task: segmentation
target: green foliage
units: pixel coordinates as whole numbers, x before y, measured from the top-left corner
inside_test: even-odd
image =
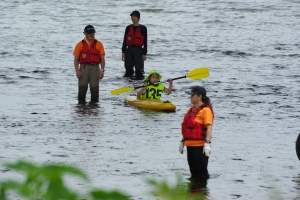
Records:
[[[127,196],[117,191],[105,192],[107,191],[100,190],[96,190],[91,192],[91,195],[94,200],[129,200],[131,199]]]
[[[79,170],[72,167],[56,165],[52,165],[38,166],[28,162],[22,161],[12,164],[5,164],[6,167],[23,173],[27,176],[24,182],[20,183],[15,181],[10,181],[2,182],[0,185],[2,189],[0,196],[5,196],[5,191],[11,190],[17,192],[19,195],[28,199],[38,199],[40,198],[49,200],[66,199],[74,200],[78,199],[78,195],[67,188],[64,184],[62,177],[63,175],[68,174],[79,177],[83,179],[87,180],[87,176]],[[2,194],[4,191],[4,195]]]
[[[116,190],[108,191],[97,189],[87,192],[87,194],[83,195],[77,192],[71,190],[64,184],[63,177],[67,175],[80,178],[84,181],[88,181],[87,175],[80,170],[70,166],[50,164],[41,166],[35,165],[29,162],[21,161],[14,163],[5,165],[6,168],[12,169],[25,175],[25,179],[22,183],[14,180],[9,180],[0,182],[0,200],[8,200],[8,194],[12,193],[17,194],[24,199],[33,200],[130,200],[129,196]],[[157,197],[162,197],[159,199],[170,200],[193,200],[197,198],[189,195],[188,196],[187,187],[183,187],[181,178],[178,175],[178,183],[173,187],[169,185],[164,181],[159,182],[154,180],[149,180],[148,182],[153,188],[153,194]]]
[[[179,176],[177,176],[177,184],[176,182],[175,186],[170,186],[166,181],[162,181],[148,180],[148,182],[152,187],[153,189],[152,194],[158,197],[163,197],[160,199],[169,200],[195,200],[204,199],[202,195],[198,195],[196,196],[189,194],[188,193],[188,187],[183,185],[182,180],[183,179]]]
[[[55,165],[51,164],[42,166],[38,166],[28,162],[20,161],[12,164],[6,164],[5,167],[12,169],[25,174],[26,176],[25,181],[21,183],[13,180],[3,181],[5,182],[0,182],[0,200],[7,200],[7,192],[12,191],[16,193],[22,197],[26,199],[59,200],[77,200],[82,199],[82,195],[75,192],[66,187],[63,180],[63,175],[70,175],[74,177],[78,177],[86,181],[88,180],[87,175],[80,170],[70,166],[59,165]],[[107,200],[111,199],[128,200],[127,196],[116,191],[109,192],[101,190],[97,190],[91,192],[85,196],[92,197],[88,199],[99,200]]]

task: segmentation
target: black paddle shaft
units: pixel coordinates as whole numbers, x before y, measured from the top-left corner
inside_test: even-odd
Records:
[[[186,78],[186,74],[185,76],[174,78],[171,80],[176,80]],[[145,86],[138,86],[134,87],[134,89],[138,89],[143,87]],[[160,82],[159,80],[158,83],[164,83],[169,81]]]
[[[172,79],[172,80],[176,80],[184,78],[186,78],[186,74],[185,76],[180,77]]]

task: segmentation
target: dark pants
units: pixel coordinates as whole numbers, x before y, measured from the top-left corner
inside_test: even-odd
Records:
[[[187,158],[190,170],[192,180],[193,179],[204,179],[204,180],[209,178],[209,174],[207,169],[208,163],[208,157],[203,152],[203,146],[201,147],[187,147]]]
[[[79,102],[85,102],[87,90],[88,90],[88,85],[90,85],[91,99],[92,102],[98,102],[99,100],[99,65],[84,64],[80,64],[80,70],[82,74],[82,78],[79,79],[78,84],[79,90],[78,94],[78,98]]]
[[[135,67],[135,75],[138,76],[142,76],[144,71],[144,63],[142,59],[143,55],[143,48],[141,47],[132,46],[128,46],[125,53],[125,64],[126,74],[134,75],[134,65]]]

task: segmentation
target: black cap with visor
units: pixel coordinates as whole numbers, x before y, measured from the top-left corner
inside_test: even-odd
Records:
[[[96,32],[94,27],[92,25],[88,25],[84,28],[84,32],[89,33],[87,34],[95,33]]]
[[[203,87],[197,86],[193,86],[190,91],[186,91],[186,93],[190,95],[194,95],[196,94],[200,96],[200,94],[203,98],[206,97],[206,91]]]

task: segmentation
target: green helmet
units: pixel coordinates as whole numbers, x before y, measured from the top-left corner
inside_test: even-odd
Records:
[[[158,81],[159,80],[163,77],[155,70],[151,70],[148,75],[146,79],[145,78],[145,82],[150,80],[150,76],[155,75],[159,76],[158,77]]]

